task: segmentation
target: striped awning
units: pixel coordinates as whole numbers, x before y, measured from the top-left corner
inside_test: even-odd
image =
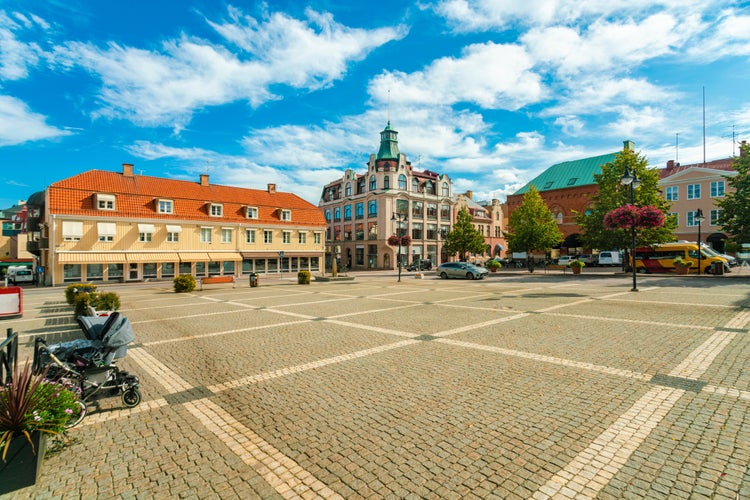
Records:
[[[209,254],[205,252],[179,252],[179,257],[181,262],[198,262],[211,261]]]
[[[210,260],[215,262],[224,261],[239,261],[243,260],[242,254],[238,252],[209,252]]]
[[[137,253],[127,252],[127,261],[133,263],[142,263],[165,262],[179,262],[180,258],[177,252],[149,252]]]
[[[126,253],[102,252],[76,252],[70,253],[66,252],[56,253],[58,262],[64,264],[97,263],[126,263]]]

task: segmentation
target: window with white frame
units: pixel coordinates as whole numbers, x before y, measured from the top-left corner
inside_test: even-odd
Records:
[[[679,197],[678,192],[678,186],[667,186],[665,191],[666,199],[666,200],[671,201],[678,201]]]
[[[719,225],[719,220],[721,212],[721,209],[711,209],[710,212],[709,224],[713,226]]]
[[[114,195],[106,194],[96,194],[96,208],[99,210],[115,210],[116,206],[116,199]]]
[[[222,228],[221,231],[221,242],[224,243],[231,243],[232,241],[232,232],[233,232],[232,228]]]
[[[687,219],[686,226],[690,227],[694,227],[699,225],[695,218],[697,213],[697,211],[688,211],[686,215],[687,215]]]
[[[289,244],[291,241],[291,231],[283,231],[282,234],[282,243],[287,244]]]
[[[83,235],[83,222],[79,221],[62,221],[62,227],[63,239],[66,241],[79,241]]]
[[[172,214],[174,212],[173,207],[173,200],[165,199],[157,199],[157,209],[158,213],[168,214]]]
[[[306,233],[302,231],[301,230],[298,234],[298,243],[302,245],[306,244]]]
[[[97,225],[98,237],[98,241],[103,242],[113,242],[114,238],[116,234],[116,223],[108,223],[98,222]]]
[[[273,231],[271,230],[264,230],[264,243],[267,244],[272,244],[273,242]]]
[[[253,229],[246,229],[245,232],[245,242],[247,243],[254,244],[256,241],[256,231]]]
[[[687,198],[688,200],[699,199],[701,198],[701,185],[699,184],[691,184],[687,186]]]
[[[155,226],[152,224],[138,224],[139,238],[139,242],[151,242],[153,234],[155,231]]]
[[[715,181],[711,182],[710,187],[711,197],[713,198],[720,197],[724,197],[725,193],[725,183],[722,179],[722,181]]]
[[[313,236],[314,236],[314,244],[319,245],[321,242],[321,233],[317,232],[315,232]]]
[[[281,210],[281,220],[284,221],[291,221],[292,219],[292,214],[291,210],[286,209],[282,209],[284,210]]]
[[[246,218],[251,219],[258,219],[258,208],[249,206],[247,207],[246,208]]]
[[[179,241],[179,234],[182,230],[182,226],[170,225],[166,225],[166,229],[167,233],[166,240],[168,242],[174,243]]]
[[[212,228],[210,227],[201,227],[200,232],[200,242],[203,243],[211,243],[212,241]]]
[[[213,217],[222,217],[223,215],[223,204],[212,203],[211,202],[209,211],[209,215]]]

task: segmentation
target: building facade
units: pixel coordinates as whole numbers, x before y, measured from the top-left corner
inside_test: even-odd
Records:
[[[700,240],[720,252],[724,252],[724,243],[731,235],[724,233],[718,223],[721,209],[715,203],[733,190],[726,179],[738,174],[732,167],[733,159],[728,158],[702,163],[682,165],[670,160],[664,169],[660,170],[660,179],[659,184],[662,194],[671,204],[670,214],[676,216],[678,223],[675,233],[676,240],[697,241],[700,228]],[[696,217],[700,208],[704,220],[699,223]]]
[[[325,221],[319,209],[296,195],[277,191],[273,183],[265,191],[209,184],[209,175],[201,174],[199,182],[193,182],[135,175],[131,164],[124,164],[122,173],[92,170],[52,184],[45,190],[41,206],[35,206],[41,217],[28,220],[31,237],[28,246],[42,268],[44,283],[55,285],[70,282],[131,281],[170,279],[179,274],[191,274],[197,277],[221,275],[237,276],[250,273],[273,274],[302,270],[319,271],[324,254]]]
[[[319,206],[323,211],[328,227],[326,238],[329,244],[326,267],[331,270],[331,260],[336,257],[340,270],[343,266],[352,270],[397,268],[397,249],[388,245],[387,240],[392,235],[409,235],[412,240],[410,244],[401,248],[401,262],[405,264],[423,259],[430,259],[436,266],[440,261],[442,236],[449,231],[453,220],[452,182],[449,177],[427,170],[417,172],[398,149],[398,133],[389,123],[381,133],[380,149],[377,154],[370,155],[366,172],[359,173],[347,168],[342,178],[324,185]]]
[[[560,249],[553,249],[551,257],[556,259],[560,255],[579,254],[587,250],[583,248],[580,238],[581,230],[575,220],[575,212],[585,213],[590,204],[591,197],[598,193],[598,187],[594,175],[601,174],[603,165],[614,161],[619,151],[607,154],[576,160],[568,161],[553,165],[512,195],[508,195],[507,204],[508,216],[522,204],[524,195],[532,184],[539,192],[541,197],[556,219],[559,228],[563,235],[564,239]],[[635,146],[632,141],[624,141],[624,148],[633,150]]]
[[[454,210],[454,221],[461,209],[466,208],[472,217],[474,228],[484,236],[486,249],[482,254],[472,255],[470,261],[483,263],[487,259],[505,256],[504,252],[507,247],[503,231],[507,220],[504,216],[503,205],[495,198],[489,203],[474,202],[472,190],[465,193],[457,195]]]

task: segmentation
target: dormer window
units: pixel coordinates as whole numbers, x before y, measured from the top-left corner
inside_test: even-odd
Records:
[[[211,203],[209,207],[209,215],[212,217],[222,217],[223,215],[223,204]]]
[[[252,207],[248,206],[247,208],[246,206],[246,218],[251,219],[258,219],[258,208],[256,207]]]
[[[114,195],[97,193],[96,196],[96,208],[99,210],[115,210],[116,206],[116,199]]]
[[[157,212],[161,214],[170,214],[174,213],[174,205],[173,200],[165,199],[157,199]]]
[[[291,221],[292,219],[292,214],[291,210],[286,209],[282,209],[281,212],[281,220],[284,221]]]

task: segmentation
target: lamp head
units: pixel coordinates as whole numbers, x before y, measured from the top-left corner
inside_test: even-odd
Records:
[[[625,185],[628,185],[632,183],[634,179],[634,175],[631,175],[630,171],[626,166],[625,172],[621,178],[621,183]]]

